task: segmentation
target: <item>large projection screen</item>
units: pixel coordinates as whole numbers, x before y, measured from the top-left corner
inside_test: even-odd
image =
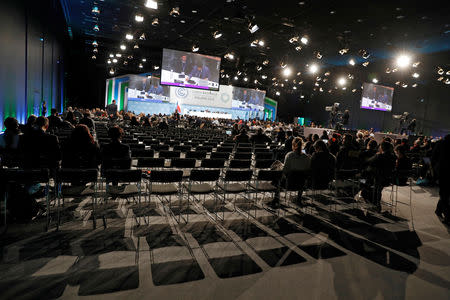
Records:
[[[361,108],[364,109],[384,111],[392,111],[392,103],[394,88],[370,83],[363,83],[363,87],[361,103]]]
[[[169,49],[163,49],[162,67],[161,76],[161,85],[166,85],[217,91],[219,90],[219,81],[221,58],[217,57],[194,53]]]

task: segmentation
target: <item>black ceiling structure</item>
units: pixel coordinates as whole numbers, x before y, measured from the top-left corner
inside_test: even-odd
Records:
[[[302,91],[332,93],[340,89],[336,84],[337,78],[346,77],[349,83],[345,90],[350,92],[360,88],[362,82],[377,78],[382,83],[409,88],[428,82],[441,85],[450,84],[450,35],[449,10],[444,1],[372,1],[255,1],[225,0],[221,1],[199,0],[179,1],[159,0],[157,10],[145,7],[146,0],[61,0],[69,27],[75,37],[83,40],[86,57],[96,56],[91,62],[104,69],[107,74],[112,68],[115,75],[151,72],[161,65],[162,48],[192,51],[193,46],[199,47],[199,53],[222,56],[222,74],[221,83],[263,89],[273,96],[283,93],[296,93]],[[415,67],[406,71],[396,70],[394,63],[395,57],[403,52],[411,55]],[[116,63],[108,64],[109,54],[122,54]],[[319,66],[319,71],[313,75],[308,72],[308,66],[314,63]],[[284,77],[282,71],[285,66],[292,68],[292,75]],[[249,24],[256,24],[260,29],[253,33],[249,29]],[[233,53],[235,58],[231,61],[223,57],[228,53]],[[135,22],[137,13],[145,18],[143,22]],[[212,34],[217,31],[223,34],[216,40]],[[125,40],[126,34],[133,34],[133,41]],[[421,76],[415,79],[410,75],[415,72]],[[120,49],[121,43],[127,46],[125,51]],[[301,40],[302,36],[308,39],[305,45]],[[352,58],[356,65],[348,65]],[[93,30],[97,24],[99,31]],[[93,46],[94,40],[99,46]]]

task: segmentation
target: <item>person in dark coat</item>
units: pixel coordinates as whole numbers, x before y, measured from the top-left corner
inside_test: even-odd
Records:
[[[314,145],[314,152],[311,158],[312,181],[314,189],[324,189],[328,188],[328,184],[334,177],[335,173],[336,159],[329,151],[326,145],[322,140],[317,140]]]
[[[432,165],[438,179],[439,183],[439,194],[440,198],[436,207],[435,214],[446,224],[450,226],[450,135],[446,135],[442,140],[438,141],[433,152],[432,159]]]
[[[83,124],[78,124],[74,129],[71,134],[71,136],[64,144],[62,148],[62,168],[97,168],[101,161],[100,158],[100,150],[98,144],[96,143],[87,126]]]

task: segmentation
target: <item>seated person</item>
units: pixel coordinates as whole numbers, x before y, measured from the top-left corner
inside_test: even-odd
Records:
[[[202,64],[198,64],[193,67],[190,73],[186,78],[186,80],[190,80],[193,76],[194,77],[202,79],[207,80],[211,77],[211,74],[209,69],[204,63]]]
[[[163,95],[163,93],[164,91],[162,86],[157,83],[154,83],[150,88],[148,92],[150,94]]]
[[[395,170],[399,173],[397,179],[398,177],[398,182],[395,182],[395,184],[402,185],[406,185],[408,179],[408,175],[412,168],[412,163],[410,159],[406,156],[406,149],[400,144],[395,147],[394,150],[396,157],[397,157],[396,162]]]
[[[51,110],[51,114],[48,118],[49,120],[49,128],[53,129],[57,129],[61,127],[62,123],[62,121],[60,117],[59,117],[56,109],[54,108],[52,108]]]
[[[81,124],[86,125],[89,129],[91,131],[95,130],[95,124],[93,120],[91,119],[90,114],[89,112],[85,112],[82,119],[80,119],[79,124]]]
[[[282,169],[283,173],[283,177],[280,184],[283,186],[286,184],[286,180],[289,180],[291,174],[295,174],[297,172],[305,172],[311,170],[311,161],[310,157],[302,152],[302,140],[300,137],[296,137],[292,143],[292,151],[286,155]],[[279,192],[277,192],[273,201],[267,203],[271,206],[279,206]],[[297,197],[297,203],[301,204],[301,197],[304,190],[299,190]],[[300,178],[296,178],[297,180]]]
[[[121,168],[121,165],[115,165],[113,161],[129,161],[129,165],[127,162],[127,168],[131,168],[131,155],[130,148],[127,144],[122,144],[121,140],[122,140],[124,133],[123,129],[116,125],[108,129],[108,134],[111,139],[110,143],[103,146],[101,150],[101,157],[103,164],[102,168]]]
[[[334,177],[335,171],[336,160],[334,156],[330,154],[328,149],[326,145],[322,140],[317,140],[314,145],[314,152],[311,158],[312,182],[314,189],[327,189],[329,184]]]
[[[343,144],[336,156],[337,162],[337,169],[339,170],[343,169],[344,170],[348,170],[355,169],[359,168],[359,159],[360,151],[355,146],[353,142],[353,137],[349,134],[345,134],[343,140]]]
[[[4,125],[6,129],[4,133],[0,137],[0,162],[1,166],[12,167],[18,167],[20,164],[19,139],[20,137],[19,124],[16,118],[9,117],[4,120]]]
[[[234,140],[237,144],[242,143],[249,143],[250,141],[245,128],[243,128],[242,130],[241,128],[240,134],[236,135],[234,138]]]
[[[328,140],[329,139],[328,134],[326,130],[325,129],[322,133],[321,137],[319,138],[322,140]]]
[[[70,138],[65,142],[62,148],[62,168],[97,168],[101,161],[100,158],[100,150],[98,144],[96,143],[87,126],[83,124],[78,124],[74,129],[71,134]]]
[[[168,130],[169,128],[169,124],[168,126],[167,120],[168,119],[164,118],[159,122],[158,127],[158,129],[163,130]]]
[[[260,128],[256,131],[258,132],[250,137],[250,142],[254,144],[262,144],[271,143],[272,141],[268,136],[264,134],[262,129]]]
[[[29,132],[22,135],[19,144],[24,168],[45,168],[54,169],[59,166],[59,162],[61,159],[61,153],[59,143],[57,136],[47,133],[49,122],[46,117],[41,116],[36,119],[35,128]]]
[[[359,158],[361,165],[361,166],[364,170],[367,166],[367,163],[369,159],[373,157],[377,152],[377,147],[378,145],[376,141],[372,139],[369,142],[367,145],[366,149],[361,152]]]
[[[136,116],[132,116],[131,119],[130,125],[133,126],[139,126],[141,125],[137,119],[137,118]]]

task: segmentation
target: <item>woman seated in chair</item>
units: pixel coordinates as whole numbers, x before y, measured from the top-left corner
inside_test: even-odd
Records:
[[[100,150],[98,145],[91,134],[89,129],[86,125],[80,124],[73,129],[70,139],[64,144],[62,154],[62,168],[97,168],[100,163]]]
[[[315,189],[327,189],[330,182],[334,177],[336,162],[335,158],[329,151],[326,145],[322,140],[315,141],[314,148],[315,150],[313,154],[311,159],[312,181],[312,187]]]
[[[297,174],[301,172],[306,172],[310,170],[311,166],[311,161],[310,157],[302,152],[302,140],[300,137],[296,137],[292,143],[292,151],[287,154],[285,158],[284,164],[282,164],[283,176],[281,180],[281,186],[285,186],[286,180],[290,186],[289,180],[294,178],[293,174]],[[269,202],[270,206],[279,206],[279,193],[277,192],[273,201]],[[301,204],[301,198],[303,191],[302,189],[298,190],[297,202]]]
[[[412,168],[412,164],[410,159],[406,156],[406,150],[404,146],[402,145],[397,145],[394,150],[397,158],[396,163],[396,167],[395,169],[397,173],[397,177],[398,181],[393,183],[400,185],[406,185],[408,178],[408,172],[410,172]]]

